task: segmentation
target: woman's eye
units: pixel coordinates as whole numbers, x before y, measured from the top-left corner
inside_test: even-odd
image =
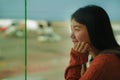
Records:
[[[78,31],[80,30],[80,28],[76,28],[73,30]]]

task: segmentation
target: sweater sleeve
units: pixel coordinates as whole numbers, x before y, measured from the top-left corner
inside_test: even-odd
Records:
[[[80,72],[81,74],[81,65],[86,63],[88,59],[88,55],[86,54],[77,52],[72,49],[71,48],[70,59],[69,65],[66,69],[65,74],[65,80],[79,80],[80,76],[81,78]]]

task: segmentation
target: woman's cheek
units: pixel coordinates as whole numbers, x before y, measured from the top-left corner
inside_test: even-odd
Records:
[[[87,41],[87,36],[84,34],[80,34],[76,36],[79,36],[76,38],[80,41],[84,41],[87,42],[88,40]]]
[[[83,41],[83,39],[82,35],[78,34],[77,36],[76,34],[76,39],[79,41]]]

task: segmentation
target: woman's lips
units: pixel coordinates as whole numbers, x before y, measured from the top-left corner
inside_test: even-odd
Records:
[[[77,43],[79,41],[72,40],[73,43]]]

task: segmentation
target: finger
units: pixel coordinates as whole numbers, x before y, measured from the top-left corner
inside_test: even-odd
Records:
[[[86,53],[88,50],[88,44],[85,44],[84,48],[82,49],[81,53]]]
[[[78,49],[78,50],[80,53],[83,48],[85,43],[83,41]]]
[[[73,48],[76,52],[77,49],[77,44],[76,42]]]
[[[79,51],[79,47],[81,46],[81,42],[78,42],[77,47],[77,51]]]

